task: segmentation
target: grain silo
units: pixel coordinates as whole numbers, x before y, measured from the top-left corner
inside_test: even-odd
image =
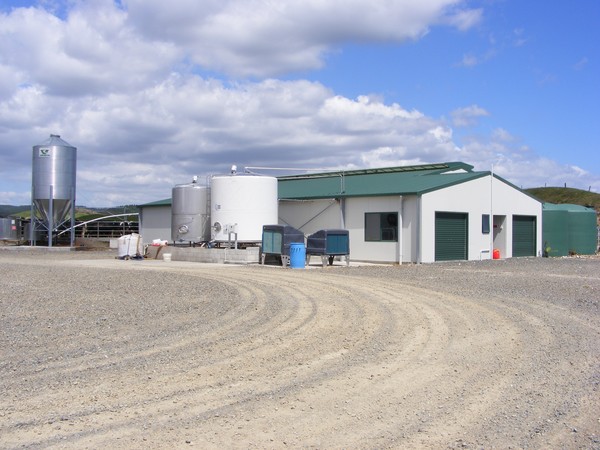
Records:
[[[57,135],[50,135],[49,139],[38,145],[33,146],[32,172],[31,231],[30,239],[33,246],[35,243],[35,236],[42,234],[47,234],[48,246],[52,246],[53,235],[60,227],[64,227],[70,217],[71,237],[71,247],[74,243],[75,198],[76,182],[76,157],[77,149],[66,142]]]

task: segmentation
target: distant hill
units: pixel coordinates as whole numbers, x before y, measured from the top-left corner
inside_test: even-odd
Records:
[[[102,208],[90,208],[83,206],[77,206],[75,215],[78,222],[115,214],[138,212],[138,207],[131,205],[124,205],[126,206],[121,206]],[[29,205],[0,205],[0,217],[6,217],[10,216],[26,218],[30,218],[31,206]],[[128,220],[136,220],[133,216]]]
[[[542,201],[557,204],[574,204],[594,208],[598,214],[600,211],[600,194],[588,191],[573,188],[555,187],[541,187],[537,188],[524,189],[525,191]]]
[[[27,212],[27,218],[30,214],[30,205],[21,205],[17,206],[9,205],[0,205],[0,217],[16,216],[23,217],[22,213]]]

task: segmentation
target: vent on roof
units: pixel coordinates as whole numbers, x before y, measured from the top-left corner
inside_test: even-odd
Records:
[[[464,167],[471,167],[461,163],[440,163],[436,164],[428,164],[409,166],[390,167],[335,171],[322,173],[281,176],[277,178],[280,180],[325,178],[330,177],[360,175],[385,174],[407,172],[413,172],[436,171],[439,173],[443,173],[445,169],[450,169],[457,166]]]
[[[443,175],[450,174],[464,173],[468,173],[467,170],[460,168],[462,169],[458,169],[450,171],[446,171],[442,173]]]

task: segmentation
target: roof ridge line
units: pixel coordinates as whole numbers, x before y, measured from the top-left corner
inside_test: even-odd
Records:
[[[473,166],[462,162],[444,162],[442,163],[429,163],[417,165],[385,167],[347,170],[343,169],[335,171],[307,174],[287,175],[276,177],[280,180],[293,179],[320,178],[338,176],[346,176],[363,175],[387,173],[416,172],[429,170],[438,171],[442,173],[449,170],[454,170],[462,168],[468,171],[472,170]]]

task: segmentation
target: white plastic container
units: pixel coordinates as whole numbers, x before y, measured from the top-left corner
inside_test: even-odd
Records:
[[[133,233],[133,234],[121,236],[118,240],[118,244],[117,248],[118,252],[118,258],[123,259],[129,257],[139,256],[143,254],[142,247],[142,242],[141,237],[138,233]]]

